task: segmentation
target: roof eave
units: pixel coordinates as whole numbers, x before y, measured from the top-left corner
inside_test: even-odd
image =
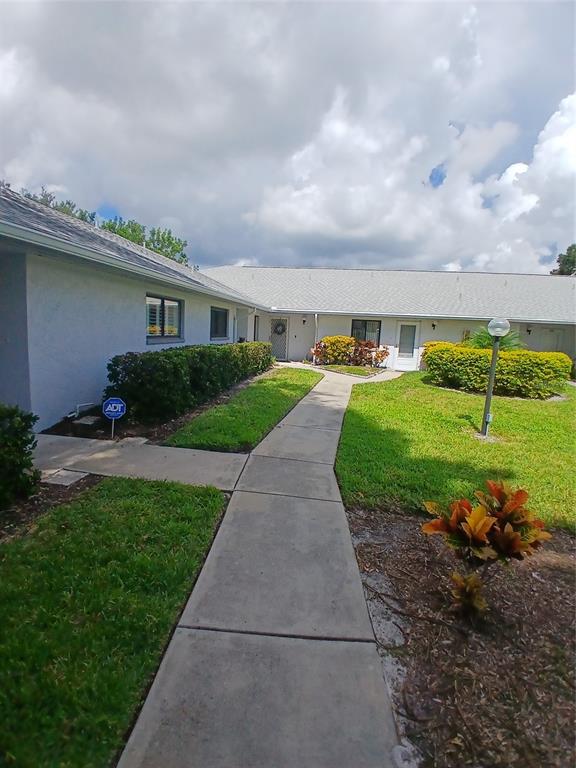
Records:
[[[424,314],[395,312],[349,311],[309,309],[298,309],[282,307],[275,307],[268,310],[270,314],[308,314],[362,317],[383,317],[439,320],[488,321],[494,316],[456,315],[447,315],[430,313]],[[526,317],[508,317],[509,322],[557,324],[566,325],[576,325],[576,320]]]
[[[25,243],[71,255],[106,266],[153,280],[175,286],[185,290],[189,290],[245,306],[268,310],[266,306],[253,302],[248,297],[244,300],[227,293],[210,289],[199,283],[188,282],[166,275],[162,275],[155,270],[129,263],[98,250],[74,244],[62,239],[41,234],[15,224],[0,220],[0,235]]]

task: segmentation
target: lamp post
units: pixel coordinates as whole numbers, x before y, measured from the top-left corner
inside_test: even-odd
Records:
[[[488,330],[493,339],[492,357],[487,390],[481,433],[483,436],[487,436],[492,417],[490,410],[494,385],[499,348],[501,338],[507,335],[510,330],[510,324],[507,319],[499,318],[493,318],[488,325]]]

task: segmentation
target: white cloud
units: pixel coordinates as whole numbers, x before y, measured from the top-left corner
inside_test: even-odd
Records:
[[[358,3],[88,3],[3,3],[0,33],[0,175],[17,187],[48,185],[92,210],[105,202],[149,224],[166,222],[189,242],[190,261],[204,263],[360,264],[395,267],[544,271],[554,243],[563,249],[573,238],[575,151],[574,98],[561,100],[574,89],[572,70],[574,9],[568,4]],[[441,164],[448,176],[436,189],[427,180],[432,169]]]

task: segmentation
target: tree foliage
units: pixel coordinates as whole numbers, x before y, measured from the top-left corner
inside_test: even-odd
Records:
[[[187,241],[176,237],[172,234],[171,230],[158,227],[151,228],[147,235],[145,226],[134,220],[125,220],[121,217],[116,217],[100,224],[102,228],[119,235],[131,241],[148,248],[180,263],[187,264],[188,260],[184,250],[187,245]]]
[[[557,267],[551,271],[552,275],[576,275],[576,244],[572,244],[567,248],[566,252],[558,255],[557,260]]]
[[[46,187],[42,186],[40,193],[36,194],[23,188],[20,193],[25,197],[47,206],[62,213],[73,216],[83,221],[91,224],[95,224],[96,214],[94,211],[91,212],[86,209],[78,207],[72,200],[58,201],[55,194],[47,190]]]

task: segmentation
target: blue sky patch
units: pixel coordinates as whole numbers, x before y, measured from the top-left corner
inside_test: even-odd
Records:
[[[432,169],[429,176],[429,180],[432,187],[436,188],[442,185],[446,177],[445,164],[441,164]]]
[[[96,212],[98,217],[106,220],[115,218],[120,216],[120,212],[116,207],[112,205],[107,203],[102,203],[99,207]]]

